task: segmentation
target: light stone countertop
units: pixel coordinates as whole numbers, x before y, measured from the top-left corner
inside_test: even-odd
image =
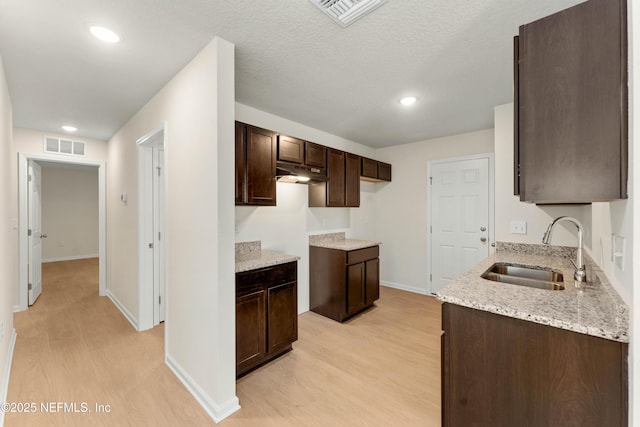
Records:
[[[560,253],[542,254],[536,250],[537,245],[505,245],[506,250],[499,250],[441,289],[436,295],[439,300],[458,305],[590,335],[621,342],[629,342],[629,316],[627,307],[594,262],[585,253],[585,263],[587,264],[588,282],[576,286],[573,279],[574,269],[569,258]],[[504,262],[548,268],[561,271],[564,277],[565,290],[555,291],[532,288],[487,280],[479,277],[495,262]]]
[[[368,247],[379,246],[382,242],[370,241],[366,240],[346,239],[344,232],[332,233],[314,235],[309,235],[309,245],[319,247],[348,251],[366,248]]]
[[[286,263],[299,260],[300,256],[291,255],[280,252],[268,250],[261,250],[261,241],[254,241],[250,242],[240,242],[236,243],[236,253],[235,272],[238,273]]]

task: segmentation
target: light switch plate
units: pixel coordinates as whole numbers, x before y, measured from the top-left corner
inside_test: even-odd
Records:
[[[512,220],[510,224],[510,230],[511,234],[527,234],[527,222],[523,220]]]

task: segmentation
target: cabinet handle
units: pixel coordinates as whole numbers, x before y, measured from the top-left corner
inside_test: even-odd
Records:
[[[480,241],[484,243],[485,242],[488,240],[484,237],[482,237],[481,236]]]
[[[480,229],[480,231],[484,232],[485,230],[486,232],[486,227],[482,226]]]

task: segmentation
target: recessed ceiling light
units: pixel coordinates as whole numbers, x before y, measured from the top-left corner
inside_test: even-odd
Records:
[[[77,131],[77,128],[73,126],[69,125],[64,125],[60,127],[67,132],[73,132]]]
[[[108,43],[116,43],[120,41],[120,37],[116,33],[109,29],[101,26],[93,25],[89,29],[93,36],[102,41]]]
[[[406,106],[409,106],[413,104],[417,101],[417,98],[412,96],[408,96],[410,97],[405,97],[400,100],[400,103]]]

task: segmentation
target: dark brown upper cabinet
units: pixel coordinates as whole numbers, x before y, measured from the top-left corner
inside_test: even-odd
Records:
[[[327,147],[311,142],[305,141],[305,165],[321,168],[326,168],[326,157]]]
[[[278,135],[278,144],[277,159],[280,161],[284,161],[301,164],[304,163],[305,157],[305,141],[295,138],[283,135]]]
[[[359,207],[360,187],[360,157],[343,151],[330,148],[327,148],[327,182],[309,184],[309,207]]]
[[[387,181],[391,181],[391,164],[381,162],[363,157],[361,167],[361,179],[365,181],[376,182]]]
[[[345,206],[350,207],[360,207],[360,187],[361,165],[361,157],[350,153],[345,153]]]
[[[326,206],[331,207],[345,207],[345,152],[333,149],[328,149],[327,174]]]
[[[235,144],[236,160],[236,205],[276,206],[276,152],[277,146],[276,133],[271,131],[245,124],[236,122],[236,139]]]
[[[278,135],[278,145],[277,160],[297,164],[303,164],[307,166],[314,167],[322,169],[326,168],[326,147],[321,145],[284,135]]]
[[[544,204],[586,203],[627,198],[628,139],[627,76],[627,23],[626,0],[591,0],[522,26],[514,44],[515,58],[514,76],[515,84],[515,155],[514,168],[515,194],[520,194],[520,200]]]

